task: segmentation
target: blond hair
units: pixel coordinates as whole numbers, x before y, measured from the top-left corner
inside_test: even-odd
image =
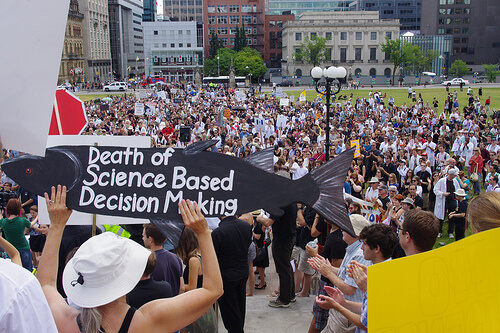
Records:
[[[495,228],[500,227],[500,193],[494,191],[490,191],[481,194],[471,201],[468,207],[467,214],[470,222],[476,232],[480,232]]]

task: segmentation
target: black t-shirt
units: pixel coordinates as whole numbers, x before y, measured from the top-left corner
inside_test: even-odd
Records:
[[[221,274],[224,280],[231,281],[237,281],[248,276],[248,249],[252,240],[252,229],[248,222],[238,219],[233,216],[228,216],[220,222],[218,227],[212,233],[212,237],[215,250],[219,263]]]
[[[423,209],[423,206],[424,202],[422,197],[417,195],[413,200],[414,200],[414,204],[415,208],[417,207],[421,207],[419,208]]]
[[[468,203],[468,202],[466,199],[459,202],[457,210],[457,213],[467,213]],[[465,216],[461,218],[459,218],[457,217],[455,221],[457,223],[465,223]]]
[[[453,180],[446,180],[447,190],[446,190],[449,194],[450,195],[446,196],[446,201],[451,201],[455,200],[455,196],[454,191],[455,191],[455,187],[453,183]]]
[[[303,249],[305,249],[306,244],[314,239],[315,238],[311,236],[311,228],[314,222],[314,219],[316,215],[316,213],[313,209],[309,207],[305,207],[303,214],[307,226],[304,226],[297,228],[297,230],[296,245]]]
[[[255,242],[257,247],[260,248],[264,246],[265,232],[261,229],[263,229],[263,225],[259,222],[255,222],[254,226],[253,231],[256,235],[261,235],[259,239],[256,239],[255,237]]]
[[[391,202],[390,197],[388,196],[384,197],[386,198],[381,198],[380,195],[378,199],[382,202],[383,209],[386,210],[387,210],[387,204]]]
[[[126,296],[127,303],[132,307],[138,309],[143,305],[149,302],[157,299],[173,297],[172,289],[170,285],[167,281],[156,281],[151,278],[139,281],[135,288]]]
[[[427,171],[426,170],[422,170],[418,172],[416,174],[421,180],[422,181],[426,182],[430,181],[431,174]],[[429,191],[427,185],[423,184],[422,185],[422,192],[424,193],[428,193]]]
[[[328,235],[323,249],[320,255],[329,260],[336,259],[343,259],[345,255],[347,244],[343,241],[342,236],[342,232],[340,228]],[[321,279],[331,285],[330,281],[322,276]]]
[[[275,221],[272,226],[273,236],[273,240],[274,244],[289,241],[292,237],[296,236],[297,228],[296,229],[297,209],[297,205],[295,204],[284,207],[284,214],[281,216],[275,216],[271,215],[270,218]]]

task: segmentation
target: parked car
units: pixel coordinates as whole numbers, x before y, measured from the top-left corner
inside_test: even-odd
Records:
[[[67,83],[64,83],[62,84],[58,86],[57,85],[57,89],[63,89],[72,91],[74,90],[71,84]]]
[[[103,91],[124,91],[128,89],[127,83],[123,82],[114,82],[103,86]]]
[[[469,81],[461,78],[454,78],[454,79],[448,81],[444,81],[443,80],[442,85],[448,86],[447,85],[459,86],[462,82],[465,85],[469,85]]]
[[[294,85],[295,84],[291,81],[282,81],[282,82],[277,84],[277,86],[284,87],[290,87]]]

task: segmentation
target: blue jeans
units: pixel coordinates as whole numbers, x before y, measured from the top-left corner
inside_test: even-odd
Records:
[[[18,250],[20,254],[23,267],[30,271],[30,272],[33,270],[32,259],[31,253],[29,249],[18,249]]]
[[[477,182],[473,182],[473,186],[474,194],[480,194],[481,192],[481,184],[482,174],[478,172],[478,180]]]

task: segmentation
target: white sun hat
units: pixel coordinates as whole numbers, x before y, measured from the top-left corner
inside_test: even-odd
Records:
[[[74,256],[67,264],[63,273],[63,288],[69,299],[77,305],[83,308],[93,308],[107,304],[127,294],[136,286],[143,274],[151,252],[139,244],[129,239],[121,237],[111,232],[105,232],[86,241],[77,251]]]

